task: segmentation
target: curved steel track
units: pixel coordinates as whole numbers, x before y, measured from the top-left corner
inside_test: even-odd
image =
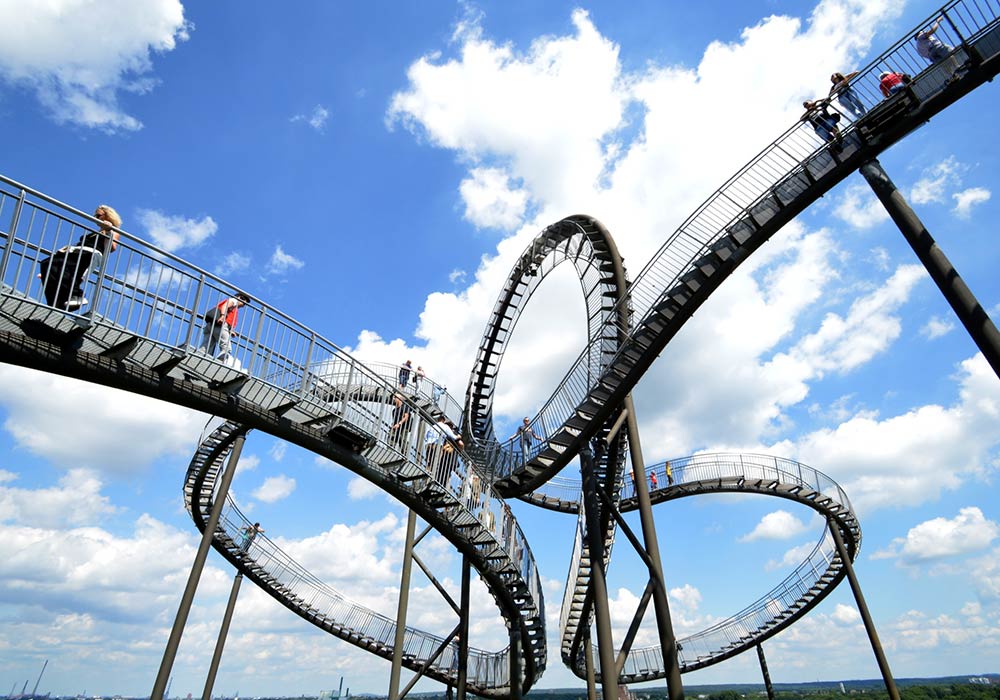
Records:
[[[547,228],[520,257],[505,286],[481,345],[464,410],[448,397],[408,390],[400,399],[412,417],[402,430],[389,432],[397,387],[394,368],[368,368],[320,335],[263,303],[244,310],[234,352],[238,365],[222,363],[195,350],[201,310],[232,293],[234,286],[124,232],[119,250],[95,274],[90,305],[78,316],[46,307],[36,275],[40,260],[94,228],[93,218],[6,178],[0,178],[0,360],[95,382],[198,409],[230,421],[203,442],[193,460],[184,489],[194,519],[203,528],[205,506],[228,440],[239,431],[259,429],[332,459],[379,486],[417,513],[467,556],[488,587],[508,625],[521,637],[523,690],[530,688],[545,668],[544,602],[531,551],[501,497],[517,496],[555,510],[575,511],[574,499],[563,496],[573,482],[550,480],[617,417],[623,400],[682,325],[736,267],[795,216],[862,165],[1000,72],[1000,28],[995,0],[955,0],[943,8],[960,40],[951,58],[921,71],[908,34],[853,78],[852,85],[875,106],[862,118],[846,126],[842,143],[832,149],[801,122],[790,128],[715,192],[673,233],[634,281],[627,284],[608,232],[593,218],[574,216]],[[505,345],[525,302],[548,272],[561,262],[573,262],[581,280],[588,308],[588,343],[534,420],[545,440],[523,456],[514,440],[498,441],[492,423],[492,396]],[[214,547],[243,572],[298,615],[337,636],[384,657],[392,653],[384,631],[395,623],[351,604],[262,539],[243,551],[234,542],[235,515],[214,532]],[[857,520],[839,487],[807,467],[769,458],[702,455],[673,462],[677,483],[653,493],[655,502],[713,491],[759,492],[799,501],[834,520],[854,557],[861,540]],[[701,668],[731,656],[778,632],[823,598],[844,574],[825,537],[797,570],[771,592],[721,624],[680,641],[682,670]],[[506,651],[474,651],[468,684],[474,693],[495,697],[511,693]],[[564,603],[563,656],[578,675],[581,668],[579,633],[585,620],[572,618],[586,580],[579,547]],[[445,460],[426,451],[420,438],[442,412],[454,419],[462,416],[471,451]],[[403,662],[447,683],[454,677],[441,661],[428,664],[437,636],[410,629]],[[623,478],[624,440],[610,444],[601,476],[625,510],[632,506]],[[663,676],[659,649],[631,650],[621,681],[646,680]],[[907,90],[883,101],[871,96],[876,74],[889,66],[916,74]],[[968,68],[960,77],[952,75],[959,62]],[[494,487],[466,488],[477,479]],[[604,541],[611,543],[615,529],[607,526]]]

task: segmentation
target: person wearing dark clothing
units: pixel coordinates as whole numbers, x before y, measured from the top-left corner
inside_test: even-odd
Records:
[[[406,432],[410,418],[410,414],[409,407],[404,403],[402,395],[396,394],[393,399],[392,423],[390,427],[389,434],[390,443],[397,444],[401,443],[405,438]]]
[[[412,364],[410,360],[406,360],[401,366],[399,370],[398,377],[399,387],[405,390],[409,382],[412,368]]]
[[[828,109],[829,100],[803,101],[803,107],[807,110],[799,120],[809,123],[818,135],[835,148],[840,144],[841,136],[838,125],[840,118],[840,113],[830,113]]]
[[[100,230],[86,232],[74,246],[66,246],[39,263],[43,289],[48,304],[62,310],[74,311],[89,303],[83,295],[83,283],[92,270],[100,269],[104,257],[117,249],[120,233],[112,228],[121,228],[122,219],[111,206],[103,204],[96,209],[94,217],[101,222]]]

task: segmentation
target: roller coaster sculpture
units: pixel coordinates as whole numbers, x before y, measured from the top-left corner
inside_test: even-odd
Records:
[[[184,481],[185,501],[196,526],[204,532],[220,508],[210,544],[252,582],[311,624],[376,655],[392,659],[400,638],[402,666],[452,686],[462,660],[468,691],[487,697],[519,696],[535,684],[547,664],[542,589],[530,547],[504,499],[512,498],[578,517],[577,534],[561,611],[561,658],[580,678],[587,678],[593,565],[607,567],[617,528],[605,511],[596,541],[588,536],[579,481],[556,475],[581,454],[592,461],[597,484],[613,511],[638,509],[637,479],[645,484],[645,473],[627,474],[628,439],[620,424],[631,389],[693,313],[738,265],[788,222],[851,173],[1000,71],[1000,11],[995,0],[959,0],[938,11],[956,48],[948,59],[928,67],[912,52],[912,31],[852,79],[852,90],[873,106],[864,116],[844,126],[840,142],[827,143],[802,122],[790,127],[708,198],[667,240],[637,277],[629,281],[613,240],[603,225],[588,216],[571,216],[544,229],[515,262],[488,322],[462,406],[428,379],[415,390],[399,391],[395,366],[364,365],[323,337],[261,301],[245,309],[233,351],[240,364],[220,362],[193,347],[201,325],[198,310],[233,293],[233,285],[122,231],[119,250],[92,272],[90,304],[78,314],[57,310],[44,304],[38,262],[97,226],[95,219],[25,186],[0,177],[0,361],[91,381],[201,410],[224,420],[201,439]],[[234,442],[256,428],[339,463],[392,495],[455,546],[486,584],[510,632],[512,645],[499,651],[470,649],[463,660],[453,639],[415,629],[351,601],[299,565],[265,536],[242,542],[238,533],[250,523],[230,498],[216,504],[223,464]],[[861,544],[860,524],[843,489],[819,471],[788,460],[761,455],[701,454],[671,461],[674,479],[648,494],[654,503],[712,492],[759,493],[797,501],[819,512],[831,525],[804,561],[773,589],[717,625],[677,640],[676,661],[680,672],[700,669],[755,647],[806,614],[840,582]],[[499,440],[494,429],[492,400],[504,351],[525,304],[549,273],[563,262],[573,264],[584,294],[588,323],[587,344],[530,425],[542,439],[525,451],[517,439]],[[620,684],[667,677],[673,654],[656,647],[628,649],[617,670]],[[460,427],[468,449],[426,450],[423,435],[443,415]],[[875,76],[889,68],[915,74],[905,91],[882,101]],[[402,429],[389,430],[395,397],[402,399],[411,418]]]

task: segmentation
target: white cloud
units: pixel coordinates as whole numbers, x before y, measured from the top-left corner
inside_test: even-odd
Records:
[[[911,190],[909,199],[915,204],[924,204],[934,202],[943,204],[946,200],[946,189],[960,184],[960,174],[964,169],[952,155],[938,164],[924,169],[920,180],[915,183]]]
[[[959,396],[952,406],[931,405],[919,406],[900,414],[883,418],[873,411],[860,411],[834,428],[824,428],[805,435],[793,442],[784,442],[766,447],[768,452],[787,455],[808,464],[824,464],[823,470],[839,483],[849,495],[854,506],[863,513],[874,508],[913,505],[937,499],[943,490],[956,489],[966,478],[985,475],[991,463],[991,451],[1000,440],[1000,387],[993,372],[980,354],[960,363],[956,376]]]
[[[3,364],[0,368],[0,383],[5,389],[0,395],[0,402],[9,412],[3,427],[20,446],[66,468],[89,468],[101,473],[128,474],[140,471],[160,455],[169,454],[188,459],[193,452],[195,436],[199,435],[206,417],[202,414],[168,403],[51,374],[45,374]]]
[[[873,554],[872,559],[898,558],[903,565],[917,565],[928,561],[968,554],[988,548],[995,539],[1000,536],[1000,526],[995,521],[987,520],[978,507],[967,507],[961,509],[958,515],[952,519],[940,517],[926,521],[910,529],[905,537],[894,539],[888,547]]]
[[[228,254],[214,270],[215,274],[221,277],[225,277],[234,273],[243,271],[249,268],[251,258],[247,255],[235,251]]]
[[[941,337],[954,330],[955,324],[951,318],[933,317],[920,329],[920,334],[931,340]]]
[[[294,123],[304,121],[312,128],[317,131],[322,132],[325,127],[329,117],[329,111],[321,105],[316,105],[310,113],[306,114],[297,114],[289,120]]]
[[[69,0],[50,0],[46,2],[0,2],[0,79],[30,88],[55,120],[110,131],[141,129],[141,122],[120,109],[117,98],[121,92],[143,93],[150,90],[156,81],[151,77],[152,54],[170,51],[187,38],[192,27],[184,18],[184,8],[179,0],[138,0],[92,3]]]
[[[252,494],[254,498],[267,503],[273,503],[285,499],[295,491],[296,483],[296,479],[283,475],[279,475],[266,478],[262,484]]]
[[[288,443],[281,441],[276,441],[269,450],[269,454],[271,458],[278,462],[282,461],[287,451]]]
[[[527,194],[535,217],[497,245],[496,255],[485,255],[470,284],[458,293],[429,295],[416,331],[430,376],[448,386],[465,386],[467,368],[456,367],[451,358],[474,355],[486,317],[514,259],[539,230],[569,212],[590,212],[609,226],[633,273],[691,210],[718,186],[719,172],[734,172],[767,143],[777,124],[794,122],[801,112],[801,98],[829,79],[826,66],[854,64],[867,50],[874,34],[901,11],[897,1],[830,0],[820,3],[807,26],[795,18],[772,16],[745,30],[736,41],[712,43],[696,66],[646,65],[631,73],[620,64],[617,46],[599,33],[587,12],[575,11],[571,33],[538,38],[526,49],[490,41],[476,16],[467,17],[456,35],[455,57],[428,54],[410,66],[408,86],[393,97],[386,122],[407,128],[468,164],[467,180],[475,169],[500,169]],[[806,390],[798,377],[784,378],[782,366],[759,367],[758,354],[781,340],[794,326],[795,316],[821,297],[823,285],[836,274],[830,257],[837,246],[827,233],[809,236],[794,222],[774,238],[755,270],[781,254],[802,259],[781,283],[759,284],[739,272],[727,281],[667,351],[685,360],[650,372],[635,396],[639,403],[668,389],[683,402],[704,399],[707,421],[699,424],[700,412],[646,403],[642,414],[661,438],[651,446],[658,455],[680,445],[703,444],[707,434],[733,429],[734,442],[781,418],[780,409]],[[546,332],[541,315],[533,322],[530,316],[535,305],[574,309],[579,285],[549,278],[523,316],[504,361],[495,408],[497,418],[522,415],[545,398],[546,376],[561,375],[583,342],[571,310],[565,316],[570,332]],[[712,393],[681,391],[695,375],[738,393],[735,415],[720,418]],[[369,332],[360,334],[357,350],[384,355],[392,342]],[[740,113],[741,129],[731,130],[732,104],[755,104]],[[760,65],[782,65],[782,81],[771,80]],[[693,355],[695,368],[710,368],[710,372],[674,372]],[[566,111],[579,94],[588,94],[587,108]],[[708,304],[725,322],[709,318]],[[536,376],[532,358],[544,359]],[[691,167],[691,163],[712,163],[710,168]],[[730,313],[725,301],[742,313]]]
[[[141,224],[145,227],[148,237],[159,247],[169,252],[175,252],[183,248],[198,247],[217,232],[218,226],[211,216],[206,216],[199,220],[191,219],[178,215],[169,215],[156,210],[140,209],[138,214]]]
[[[973,187],[953,194],[952,197],[955,200],[956,204],[953,210],[958,217],[962,219],[969,219],[971,216],[971,211],[974,206],[990,200],[992,194],[989,190],[982,187]]]
[[[840,624],[847,625],[853,625],[861,622],[861,615],[855,607],[839,603],[835,607],[834,612],[831,617]]]
[[[836,216],[855,228],[862,229],[870,228],[889,219],[888,213],[869,187],[863,184],[854,184],[847,187],[841,200],[834,211]]]
[[[348,495],[353,500],[365,500],[373,498],[382,493],[381,489],[373,483],[360,477],[354,477],[348,484]]]
[[[98,522],[102,517],[116,512],[109,499],[101,494],[101,482],[93,473],[83,469],[72,469],[60,478],[58,486],[34,490],[0,486],[0,522],[8,522],[29,527],[54,528],[92,524]]]
[[[459,189],[466,206],[464,217],[478,228],[495,228],[510,231],[520,224],[527,205],[528,193],[523,189],[512,189],[509,174],[498,168],[473,168],[470,172],[470,177],[462,181]]]
[[[285,252],[280,245],[277,245],[270,259],[267,269],[268,273],[281,275],[286,273],[291,270],[301,269],[305,264],[303,261]]]
[[[459,269],[455,269],[450,272],[448,277],[450,284],[461,284],[465,283],[467,277],[467,273],[463,270]]]
[[[775,540],[789,539],[801,535],[806,529],[806,525],[792,514],[783,510],[778,510],[765,515],[751,532],[739,538],[739,542],[749,542],[762,539]]]
[[[816,546],[815,542],[811,543],[807,542],[792,548],[786,551],[780,560],[769,560],[765,565],[765,571],[771,571],[782,568],[789,568],[797,566],[803,562],[810,554]]]

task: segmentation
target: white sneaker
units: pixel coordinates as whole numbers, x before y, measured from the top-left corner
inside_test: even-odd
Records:
[[[84,297],[72,297],[67,301],[65,306],[66,310],[70,311],[74,311],[79,309],[83,306],[89,304],[88,300]]]

